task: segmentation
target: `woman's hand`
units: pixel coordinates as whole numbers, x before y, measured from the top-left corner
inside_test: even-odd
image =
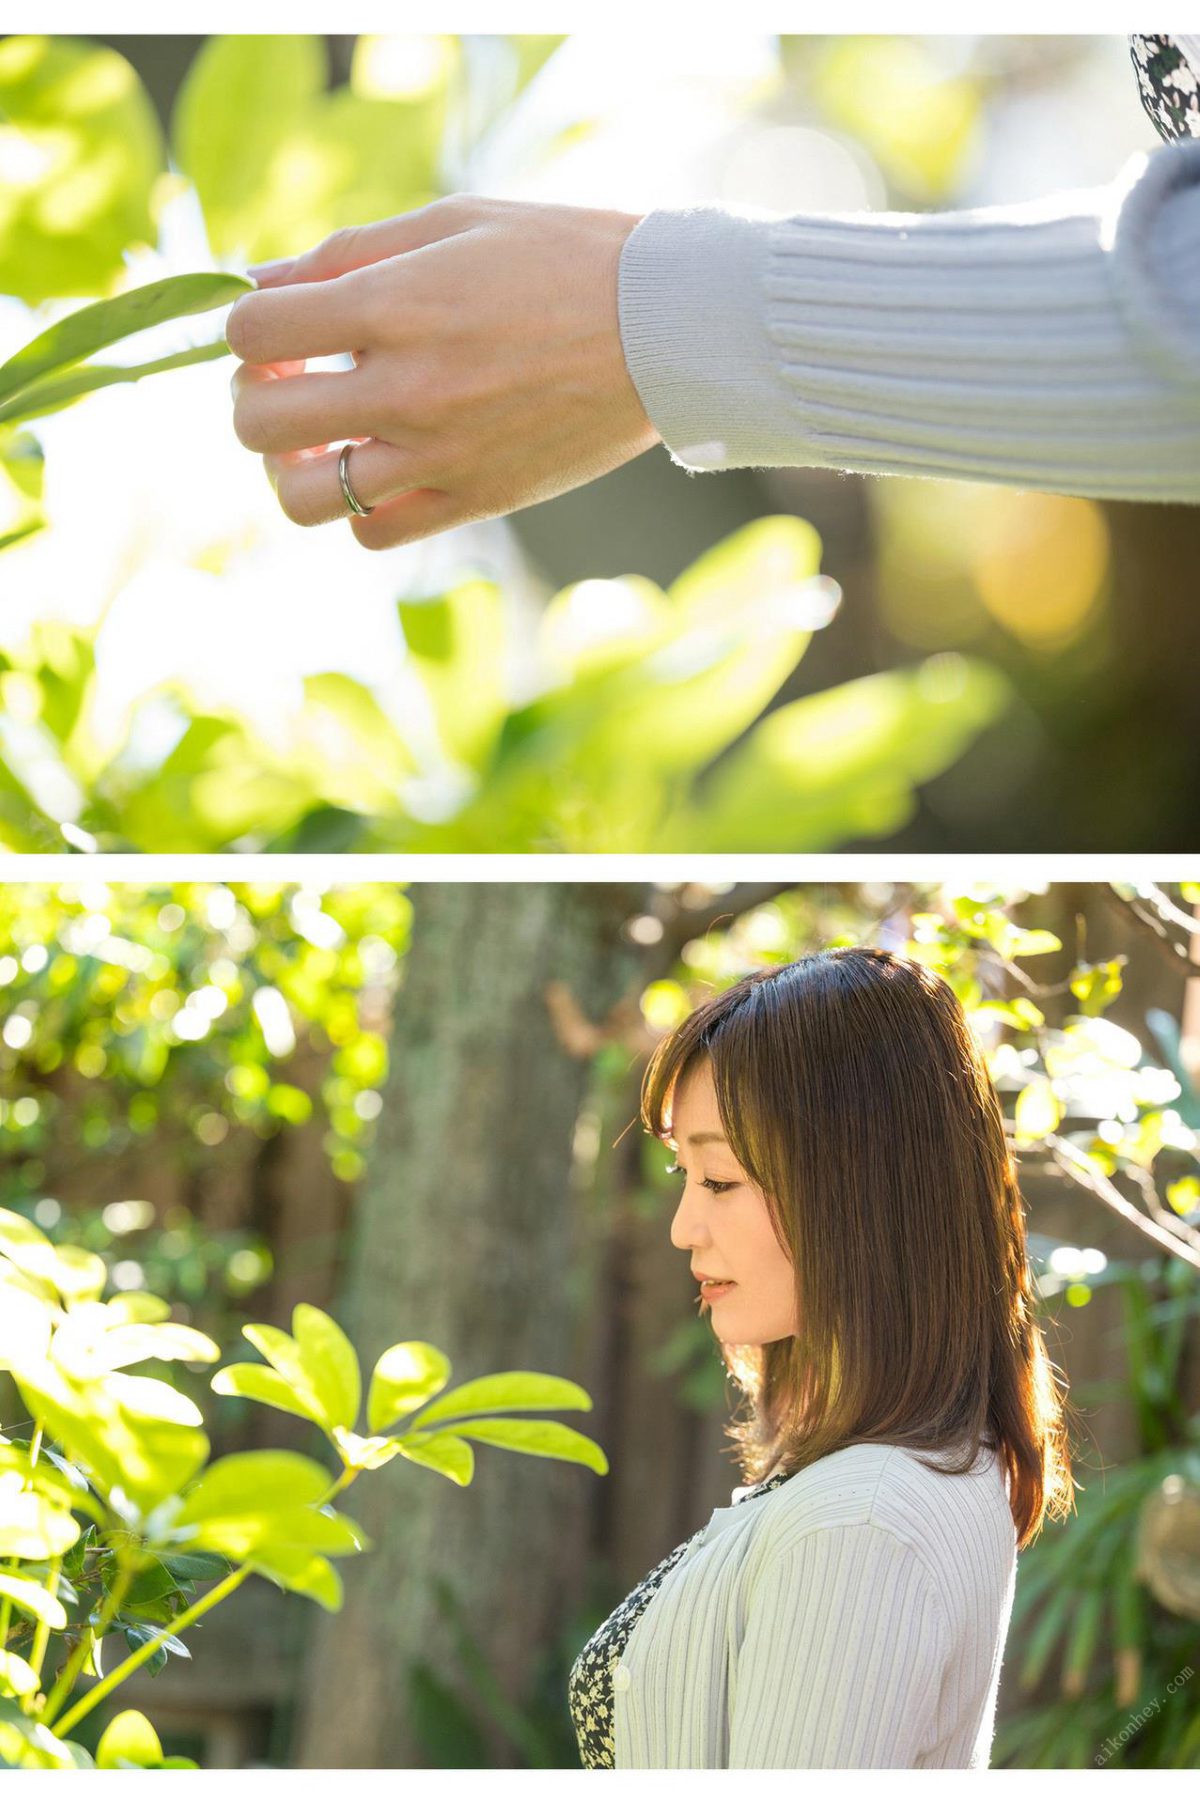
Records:
[[[353,492],[370,515],[349,517],[361,545],[379,550],[542,501],[605,473],[659,442],[626,369],[618,326],[617,273],[621,249],[638,216],[596,209],[458,195],[382,222],[337,232],[303,256],[254,269],[259,289],[239,300],[228,315],[227,340],[242,364],[233,378],[235,431],[244,446],[261,453],[285,514],[302,526],[347,518],[334,443],[357,440],[348,463]],[[306,372],[304,359],[352,352],[356,367],[345,372]]]

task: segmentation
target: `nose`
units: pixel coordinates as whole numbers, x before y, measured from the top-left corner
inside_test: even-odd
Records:
[[[693,1187],[690,1182],[685,1184],[684,1191],[671,1222],[670,1237],[672,1244],[681,1251],[689,1251],[708,1244],[709,1236],[703,1210],[703,1193],[697,1194],[699,1187]]]

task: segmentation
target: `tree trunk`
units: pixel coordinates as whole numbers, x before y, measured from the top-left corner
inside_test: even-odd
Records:
[[[563,981],[591,1022],[601,1021],[637,968],[638,953],[620,931],[645,898],[642,885],[472,884],[418,885],[413,940],[397,1005],[380,1135],[360,1199],[340,1314],[367,1367],[387,1345],[406,1339],[430,1340],[452,1358],[454,1383],[502,1369],[535,1369],[578,1378],[585,1336],[572,1179],[573,1142],[590,1063],[559,1043],[545,1002],[546,984]],[[451,1586],[467,1630],[505,1702],[518,1704],[529,1696],[540,1652],[563,1623],[564,1601],[582,1588],[591,1493],[599,1480],[585,1469],[482,1447],[471,1487],[463,1490],[401,1459],[358,1482],[346,1505],[371,1538],[372,1550],[342,1566],[347,1595],[341,1613],[314,1623],[297,1724],[296,1763],[303,1766],[406,1767],[486,1763],[514,1765],[538,1758],[530,1742],[496,1727],[477,1677],[470,1678],[434,1589],[439,1580]]]

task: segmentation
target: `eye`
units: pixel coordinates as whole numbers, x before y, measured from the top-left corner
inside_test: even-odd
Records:
[[[734,1181],[724,1181],[712,1179],[700,1180],[702,1187],[706,1187],[714,1194],[721,1194],[737,1186]],[[677,1162],[666,1169],[666,1175],[687,1175],[684,1169]]]

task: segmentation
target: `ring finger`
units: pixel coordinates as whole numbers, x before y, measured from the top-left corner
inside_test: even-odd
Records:
[[[317,525],[351,517],[338,472],[340,448],[266,454],[263,461],[285,515],[296,524]],[[354,443],[347,461],[347,476],[354,495],[366,510],[417,488],[428,489],[427,472],[420,469],[415,454],[375,438]]]

